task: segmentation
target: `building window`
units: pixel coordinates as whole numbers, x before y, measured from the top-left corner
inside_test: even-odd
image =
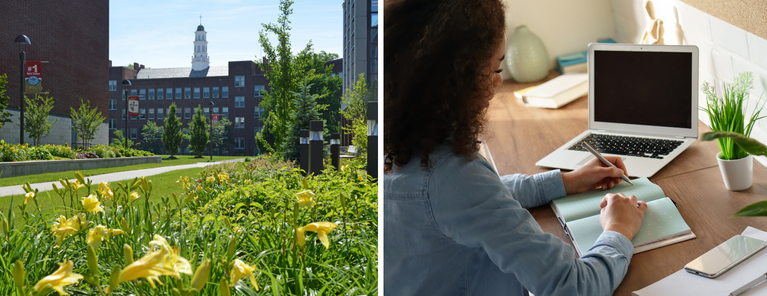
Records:
[[[254,118],[261,118],[263,116],[264,108],[259,106],[255,106],[254,109]]]
[[[140,89],[139,96],[139,100],[146,100],[146,89]]]
[[[257,85],[255,86],[254,87],[255,91],[254,92],[254,96],[257,97],[262,97],[263,95],[265,90],[265,86],[263,85]]]
[[[205,118],[210,118],[210,109],[211,108],[205,107],[203,109],[203,114]]]
[[[208,87],[204,87],[203,90],[203,98],[210,98],[210,88]]]
[[[245,127],[244,117],[235,117],[235,128],[237,129],[241,129]]]
[[[194,88],[194,99],[200,99],[200,88],[198,87],[196,88]]]
[[[183,134],[188,135],[189,133],[189,129],[188,127],[183,129]]]
[[[117,91],[117,81],[115,80],[109,80],[109,91]]]
[[[148,99],[150,100],[154,100],[155,98],[155,90],[153,89],[149,89],[148,94]]]
[[[236,87],[244,87],[245,85],[244,76],[235,76],[235,80],[234,85]]]
[[[255,127],[254,130],[254,137],[257,136],[257,135],[260,131],[261,133],[262,127]]]
[[[163,90],[162,88],[158,89],[157,90],[157,99],[159,100],[163,100],[164,97]]]
[[[146,120],[146,109],[142,108],[139,111],[139,119],[142,120]]]
[[[166,99],[170,100],[173,99],[173,89],[171,88],[167,88],[166,91]]]
[[[191,108],[184,108],[184,119],[191,119]]]
[[[157,108],[157,119],[160,120],[164,119],[164,109],[162,108]]]
[[[213,93],[212,94],[212,98],[219,98],[219,87],[213,87],[212,89]]]
[[[227,86],[223,87],[222,88],[222,98],[228,98],[229,96],[229,91]]]
[[[176,94],[175,98],[178,99],[182,99],[182,89],[180,88],[176,88]]]
[[[133,128],[129,129],[131,130],[131,139],[136,139],[137,137],[137,128]]]
[[[109,128],[110,130],[114,130],[116,128],[116,124],[115,119],[109,119]]]
[[[149,108],[148,111],[148,119],[150,120],[154,120],[155,118],[155,109],[153,108]]]
[[[125,120],[126,118],[126,109],[122,109],[122,120]]]
[[[228,107],[222,107],[222,118],[227,118],[228,120],[229,115],[229,111]]]
[[[244,97],[242,96],[239,96],[235,97],[235,108],[244,108]]]
[[[244,149],[244,138],[235,138],[235,149]]]
[[[137,90],[135,89],[131,89],[130,92],[131,94],[129,95],[133,96],[137,96]]]
[[[184,99],[191,99],[191,88],[184,88]]]
[[[222,155],[229,155],[228,145],[224,145],[224,147],[222,147]]]
[[[212,110],[212,114],[219,114],[219,108],[217,107],[213,107]]]
[[[116,100],[109,100],[109,110],[116,110]]]
[[[180,119],[182,119],[181,114],[182,116],[181,112],[182,114],[182,108],[177,108],[176,111],[176,117]]]

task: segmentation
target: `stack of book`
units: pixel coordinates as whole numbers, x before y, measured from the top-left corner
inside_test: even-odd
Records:
[[[588,81],[588,74],[582,73],[577,74],[567,74],[559,76],[540,85],[526,88],[515,92],[514,95],[521,100],[524,104],[528,106],[557,109],[583,96],[587,95],[589,86]]]
[[[555,69],[562,74],[571,73],[584,73],[588,71],[587,64],[587,57],[588,59],[587,51],[578,52],[562,55],[556,57],[556,65]],[[603,40],[597,42],[599,43],[615,43],[615,41],[611,39]]]

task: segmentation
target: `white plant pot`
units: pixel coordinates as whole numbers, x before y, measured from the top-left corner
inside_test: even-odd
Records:
[[[753,182],[753,156],[749,155],[745,158],[734,160],[724,160],[720,158],[721,153],[718,153],[717,159],[725,186],[728,190],[735,191],[745,190],[751,187]]]

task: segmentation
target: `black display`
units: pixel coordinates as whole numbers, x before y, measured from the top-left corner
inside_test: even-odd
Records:
[[[594,52],[594,88],[591,93],[594,99],[594,120],[600,122],[645,125],[679,128],[691,128],[693,108],[692,100],[692,53],[676,52],[595,51]]]

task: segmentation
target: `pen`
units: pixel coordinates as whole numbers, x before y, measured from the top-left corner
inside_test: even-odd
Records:
[[[761,275],[757,278],[731,293],[727,296],[738,296],[767,281],[767,277],[765,274]]]
[[[581,143],[582,147],[584,148],[594,155],[594,156],[605,164],[611,167],[616,168],[618,168],[617,167],[607,160],[598,152],[587,143],[585,141]],[[634,185],[633,184],[628,177],[624,173],[621,177],[623,180],[632,185]]]

